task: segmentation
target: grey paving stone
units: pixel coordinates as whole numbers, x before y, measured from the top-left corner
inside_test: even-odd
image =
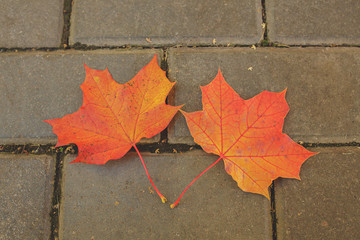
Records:
[[[53,187],[54,165],[55,159],[50,156],[41,155],[35,156],[31,156],[4,154],[0,154],[0,240],[27,239],[49,239],[50,233],[50,213]]]
[[[128,81],[143,67],[150,62],[156,52],[160,61],[161,51],[157,50],[145,50],[141,51],[135,50],[98,50],[96,51],[62,51],[46,53],[23,53],[19,54],[11,53],[0,55],[0,101],[3,105],[0,109],[0,143],[15,143],[19,144],[24,143],[56,143],[56,136],[52,132],[52,127],[48,124],[43,122],[43,120],[62,117],[67,114],[77,111],[82,104],[82,93],[80,86],[85,79],[85,71],[83,63],[86,63],[89,67],[103,70],[107,66],[115,79],[122,84]],[[158,136],[150,141],[159,140]]]
[[[184,0],[171,1],[165,0],[138,0],[134,1],[124,0],[111,0],[105,1],[90,0],[86,1],[75,1],[72,12],[70,39],[71,45],[77,42],[90,45],[122,45],[126,44],[153,45],[180,44],[212,44],[215,38],[217,44],[225,44],[229,43],[240,44],[254,44],[261,40],[262,34],[261,24],[262,20],[261,14],[262,10],[260,1],[246,0],[239,1],[235,0],[224,1],[220,0],[200,0],[196,1]]]
[[[259,48],[255,50],[242,48],[228,49],[189,49],[170,49],[168,56],[169,68],[169,77],[171,81],[177,81],[174,98],[170,102],[177,105],[185,103],[184,110],[190,112],[202,109],[200,86],[206,85],[212,81],[220,67],[226,80],[242,98],[248,99],[265,90],[279,92],[287,88],[286,98],[291,110],[285,119],[284,132],[290,135],[293,139],[311,142],[350,142],[359,140],[360,127],[360,97],[359,93],[360,85],[359,77],[360,73],[360,49],[354,48],[309,48],[303,49],[299,48],[285,49]],[[184,117],[178,114],[176,123],[169,128],[169,142],[193,143],[193,139],[190,135]],[[253,67],[252,72],[247,68]]]
[[[63,0],[29,0],[25,1],[19,0],[14,0],[10,1],[4,0],[0,0],[0,21],[1,25],[0,32],[0,47],[6,48],[43,47],[57,47],[60,45],[63,28]]]
[[[62,229],[60,233],[64,239],[201,239],[271,239],[271,226],[269,212],[269,201],[264,197],[256,194],[244,193],[238,188],[236,182],[225,172],[223,162],[216,165],[194,183],[182,199],[177,208],[171,209],[168,203],[163,204],[152,188],[138,156],[134,153],[129,153],[123,159],[111,161],[104,165],[68,164],[75,157],[66,157],[64,172],[64,192],[62,200]],[[216,160],[216,156],[206,154],[202,151],[197,150],[181,154],[154,154],[144,153],[143,156],[153,180],[158,188],[168,199],[170,203],[175,201],[185,187],[203,170]]]
[[[279,239],[347,239],[352,240],[359,239],[360,233],[359,225],[360,219],[360,183],[359,179],[360,173],[360,147],[343,147],[341,148],[314,148],[310,151],[321,152],[307,161],[303,166],[301,172],[301,181],[286,179],[277,180],[275,186],[275,192],[278,226],[277,225]]]
[[[266,1],[266,7],[268,27],[268,35],[271,41],[276,42],[280,42],[286,44],[360,44],[360,30],[359,26],[360,22],[360,1],[356,0],[345,0],[341,1],[331,0],[319,0],[315,1],[311,0],[273,0],[271,1]]]

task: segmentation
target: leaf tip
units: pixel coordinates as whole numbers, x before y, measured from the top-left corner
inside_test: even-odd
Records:
[[[155,62],[158,66],[157,57],[157,53],[155,53],[154,56],[150,62],[151,63]]]
[[[55,119],[51,119],[43,120],[42,121],[52,126],[56,125],[57,121],[61,119],[56,118]]]
[[[223,76],[220,68],[219,66],[218,72],[216,78],[220,77],[218,78],[223,79]]]
[[[311,157],[312,156],[319,154],[321,152],[310,152],[312,153]]]
[[[177,206],[175,204],[171,204],[170,207],[172,209],[173,209]]]
[[[83,62],[84,68],[85,68],[85,72],[87,73],[92,69],[90,67],[85,64],[85,62]]]
[[[81,161],[77,161],[76,159],[70,162],[71,163],[77,163]]]

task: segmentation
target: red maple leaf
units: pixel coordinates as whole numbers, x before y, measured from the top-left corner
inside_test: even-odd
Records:
[[[166,128],[169,123],[181,106],[176,107],[165,104],[165,100],[169,92],[175,83],[171,83],[165,76],[165,72],[161,70],[157,63],[156,54],[151,62],[146,66],[130,81],[124,84],[120,84],[114,81],[108,69],[102,71],[91,69],[85,65],[86,73],[86,77],[84,82],[81,86],[83,93],[83,104],[79,110],[60,119],[44,120],[48,123],[53,126],[53,131],[58,137],[58,141],[56,146],[60,146],[74,143],[78,146],[79,152],[78,157],[72,162],[80,162],[92,164],[105,164],[108,160],[122,158],[133,146],[139,155],[150,181],[164,203],[167,199],[160,193],[153,183],[150,177],[142,157],[136,145],[143,137],[150,138],[154,136]]]
[[[289,109],[285,99],[285,92],[275,93],[265,91],[248,100],[242,99],[225,81],[220,71],[210,84],[201,88],[202,96],[203,110],[191,113],[182,112],[185,117],[192,136],[196,142],[207,152],[219,155],[218,159],[189,184],[175,203],[170,206],[175,207],[185,192],[198,178],[222,159],[224,160],[225,170],[236,182],[243,191],[261,194],[269,199],[268,187],[274,179],[279,177],[299,179],[300,168],[305,160],[316,153],[308,151],[300,145],[291,140],[282,130],[284,119]]]

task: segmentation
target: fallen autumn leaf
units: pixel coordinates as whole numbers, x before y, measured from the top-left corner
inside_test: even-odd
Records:
[[[150,138],[161,132],[165,128],[181,106],[172,106],[165,104],[165,100],[169,92],[175,83],[171,83],[166,77],[164,71],[160,69],[157,63],[157,56],[155,55],[151,62],[146,66],[130,81],[124,84],[120,84],[114,81],[108,70],[101,71],[92,69],[85,65],[86,73],[86,77],[84,83],[80,86],[83,91],[83,105],[76,112],[57,119],[45,120],[48,123],[53,126],[53,131],[58,137],[58,141],[56,146],[61,146],[74,143],[78,146],[79,152],[78,156],[73,162],[81,162],[91,164],[104,164],[109,160],[122,158],[133,146],[139,155],[149,179],[154,188],[164,203],[167,199],[161,194],[155,186],[149,174],[142,157],[136,145],[143,137]]]
[[[201,87],[202,95],[203,110],[191,113],[182,112],[185,117],[192,136],[196,142],[207,152],[220,156],[217,160],[195,178],[185,189],[175,203],[170,206],[175,207],[185,192],[198,178],[223,158],[226,172],[232,176],[242,190],[263,195],[269,199],[268,188],[272,181],[279,177],[299,179],[300,168],[305,160],[316,153],[310,152],[290,139],[282,130],[284,119],[289,109],[285,99],[285,92],[275,93],[265,91],[247,101],[243,99],[226,83],[219,69],[218,74],[212,82],[205,87]]]

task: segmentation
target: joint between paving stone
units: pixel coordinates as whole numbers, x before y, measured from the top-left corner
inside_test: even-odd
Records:
[[[43,155],[41,154],[52,155],[56,153],[56,149],[54,144],[1,144],[0,147],[0,153],[24,154]]]
[[[65,154],[61,152],[56,154],[56,164],[55,169],[54,184],[52,200],[52,205],[50,215],[51,228],[50,239],[51,240],[59,239],[60,223],[60,212],[61,208],[62,190],[62,182],[63,174],[64,158]]]
[[[275,191],[275,187],[274,180],[270,186],[270,210],[272,229],[272,238],[273,240],[277,240],[277,223],[276,208]]]
[[[359,48],[360,46],[360,45],[356,44],[325,44],[327,43],[321,44],[303,44],[305,45],[297,44],[288,44],[290,45],[280,43],[278,42],[271,42],[270,40],[268,41],[264,41],[262,42],[260,47],[280,48]]]
[[[231,43],[223,44],[200,44],[202,43],[196,44],[162,44],[146,45],[136,44],[114,45],[101,46],[93,45],[88,45],[77,42],[69,46],[70,49],[81,50],[88,51],[86,50],[108,49],[160,49],[165,50],[163,49],[176,48],[217,48],[221,47],[223,48],[227,47],[231,48],[240,47],[244,48],[253,46],[250,44],[235,44]]]
[[[298,143],[304,147],[306,148],[309,147],[360,147],[360,143],[359,142],[355,142],[339,143],[317,143],[305,142],[299,141]]]
[[[169,79],[169,66],[167,60],[168,54],[167,52],[168,50],[165,46],[163,49],[163,54],[161,57],[161,66],[160,66],[163,71],[165,71],[165,74],[168,79]],[[167,143],[168,141],[168,127],[166,127],[160,134],[160,138],[159,142],[162,143]],[[169,97],[171,98],[172,93],[173,95],[174,90],[172,89],[169,93],[165,101],[166,104],[168,104],[169,100],[168,101]]]
[[[223,49],[230,48],[228,49],[241,48],[249,48],[254,45],[227,44],[209,45],[173,45],[165,47],[166,46],[143,46],[135,45],[113,46],[98,46],[79,44],[68,46],[66,48],[62,47],[55,48],[57,47],[23,48],[0,48],[0,53],[12,53],[35,52],[43,52],[68,51],[76,50],[81,51],[109,50],[118,50],[122,49],[133,50],[139,50],[154,49],[152,50],[175,48],[199,48],[197,49],[206,48]],[[352,44],[332,44],[310,45],[287,45],[275,42],[265,41],[260,41],[262,43],[255,45],[262,48],[318,48],[316,47],[325,48],[360,48],[360,45]]]
[[[40,47],[42,48],[0,48],[0,53],[10,53],[33,52],[37,51],[40,52],[49,52],[61,50],[63,49],[53,47],[49,48],[45,47]]]
[[[268,35],[268,29],[266,13],[266,5],[265,1],[267,0],[261,0],[262,12],[262,19],[263,29],[263,33],[261,41],[262,43],[266,41],[267,42],[269,42]]]
[[[67,49],[69,48],[69,44],[70,28],[71,20],[70,22],[72,10],[73,0],[64,0],[63,7],[63,29],[60,47],[62,49]]]
[[[25,154],[39,155],[43,154],[52,155],[58,153],[68,154],[69,153],[74,154],[78,154],[78,147],[74,144],[67,145],[55,148],[55,144],[2,144],[0,147],[0,153]],[[140,152],[148,152],[153,153],[158,152],[163,153],[167,153],[186,152],[198,149],[202,149],[200,145],[195,144],[173,143],[169,143],[166,141],[161,141],[153,143],[138,143],[137,146]],[[315,143],[298,141],[297,143],[301,145],[306,148],[311,147],[324,147],[328,148],[337,147],[360,147],[360,142],[336,143]],[[129,151],[135,151],[133,148]]]

